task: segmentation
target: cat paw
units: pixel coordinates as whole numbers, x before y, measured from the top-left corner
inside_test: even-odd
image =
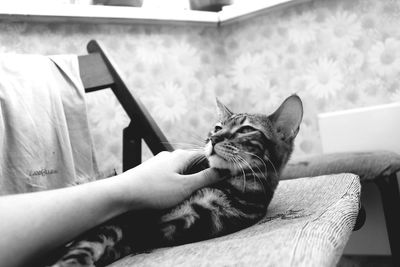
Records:
[[[83,259],[71,258],[73,259],[62,260],[51,266],[49,267],[95,267],[94,263],[91,260],[87,259]]]

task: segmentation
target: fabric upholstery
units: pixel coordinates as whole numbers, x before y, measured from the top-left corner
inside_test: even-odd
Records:
[[[265,218],[256,225],[230,235],[205,241],[174,247],[157,249],[151,252],[126,257],[110,266],[116,267],[129,266],[297,266],[319,266],[335,266],[351,233],[357,217],[359,205],[360,187],[359,178],[352,174],[334,175],[299,179],[280,182]]]
[[[400,155],[396,153],[388,151],[373,151],[369,152],[356,152],[324,154],[310,157],[300,158],[289,161],[281,176],[281,179],[291,179],[295,178],[316,176],[329,174],[346,173],[353,173],[359,176],[362,182],[369,181],[374,181],[378,177],[390,175],[400,170]]]

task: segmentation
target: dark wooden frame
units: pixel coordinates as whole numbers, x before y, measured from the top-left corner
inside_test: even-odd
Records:
[[[392,173],[391,175],[378,177],[374,182],[378,187],[380,191],[386,226],[391,252],[393,266],[400,266],[400,199],[399,186],[396,173]]]
[[[142,144],[143,139],[154,155],[162,151],[173,151],[173,147],[170,144],[145,107],[137,97],[128,88],[120,73],[103,46],[97,41],[91,39],[87,46],[88,55],[79,56],[80,74],[86,92],[93,92],[104,89],[110,88],[113,92],[130,119],[130,125],[124,129],[123,136],[123,169],[124,171],[134,167],[141,163]]]

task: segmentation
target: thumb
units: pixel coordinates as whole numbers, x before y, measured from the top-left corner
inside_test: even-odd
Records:
[[[194,191],[203,187],[213,184],[222,180],[227,177],[227,176],[218,170],[214,168],[209,168],[194,174],[189,175],[185,175],[188,182],[190,181],[190,185],[192,190]]]

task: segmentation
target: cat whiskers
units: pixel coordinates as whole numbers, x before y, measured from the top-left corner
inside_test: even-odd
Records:
[[[230,151],[233,155],[237,155],[240,151],[241,150],[236,147],[228,144],[224,144],[223,147],[229,149]]]
[[[266,192],[260,177],[258,175],[247,161],[242,157],[238,155],[236,155],[237,159],[246,164],[246,166],[251,170],[254,179],[258,179],[262,186],[261,187],[262,189],[266,200],[268,199],[267,196]],[[261,172],[263,178],[267,181],[267,178],[261,170],[256,166],[260,171],[260,174]]]
[[[273,168],[275,172],[275,173],[277,176],[278,177],[279,177],[278,173],[276,169],[276,168],[270,159],[266,156],[266,158]]]
[[[242,172],[243,176],[243,192],[245,192],[246,188],[246,183],[247,181],[244,169],[242,165],[240,163],[239,159],[238,159],[234,157],[232,157],[232,161],[237,165]]]
[[[244,193],[246,189],[246,185],[247,181],[244,169],[239,158],[237,158],[240,151],[237,147],[228,144],[224,144],[222,147],[227,150],[229,150],[229,153],[226,153],[229,155],[228,160],[229,161],[233,162],[233,164],[237,166],[242,172],[243,176],[243,191]]]
[[[253,176],[257,177],[259,180],[259,177],[256,172],[255,172],[253,168],[248,161],[246,161],[243,157],[239,156],[238,157],[242,162],[246,164],[246,165],[250,170],[252,172]],[[267,181],[267,179],[262,170],[257,166],[255,166],[260,172],[266,181]],[[261,180],[260,181],[261,183]]]
[[[205,155],[204,154],[201,154],[197,155],[191,160],[186,168],[186,170],[182,173],[189,173],[187,172],[194,169],[197,165],[202,164],[203,161],[207,161],[207,159]],[[206,166],[199,166],[203,168],[207,166],[208,166],[208,162]]]
[[[182,132],[189,136],[194,142],[198,143],[199,147],[200,146],[204,144],[204,140],[203,136],[198,135],[200,134],[195,133],[191,130],[189,130],[185,128],[181,128],[180,131],[181,132]]]
[[[242,152],[244,153],[254,157],[262,163],[265,169],[265,171],[267,171],[267,167],[264,161],[265,160],[260,159],[262,158],[253,153],[245,151]],[[259,168],[258,169],[261,171]]]
[[[246,187],[246,177],[244,169],[240,162],[236,157],[239,151],[239,149],[231,145],[227,144],[224,144],[220,147],[225,150],[226,150],[224,154],[225,154],[226,158],[227,161],[232,163],[234,165],[232,166],[237,166],[238,169],[241,170],[241,171],[243,175],[243,192],[245,191]]]
[[[243,151],[236,147],[231,145],[225,144],[224,147],[230,149],[233,154],[237,157],[237,159],[241,160],[252,172],[255,176],[255,171],[254,171],[249,163],[243,157],[239,156],[239,152],[247,152]],[[258,168],[260,172],[262,172],[258,167],[256,168]]]
[[[239,156],[237,156],[239,161],[243,163],[247,168],[249,168],[252,173],[253,179],[255,182],[255,176],[256,176],[254,171],[250,166],[250,164],[243,158]],[[243,175],[245,180],[247,181],[246,178],[245,173],[243,170]],[[243,191],[245,192],[245,186]]]
[[[239,157],[246,165],[247,166],[248,166],[251,171],[252,171],[253,175],[257,176],[254,170],[248,161],[247,161],[242,157],[238,155],[236,156]],[[267,170],[265,163],[256,155],[252,153],[248,152],[242,150],[242,151],[237,148],[236,148],[239,153],[240,151],[244,153],[256,156],[264,165],[265,169]],[[264,173],[257,165],[255,166],[259,171],[260,173]],[[266,175],[263,175],[265,179],[268,179],[264,176]]]
[[[242,151],[245,153],[255,157],[261,162],[263,163],[264,167],[266,170],[267,172],[267,167],[263,159],[256,155],[256,154],[250,152]],[[266,158],[271,165],[276,175],[278,176],[278,173],[274,165],[270,159],[266,156]]]

